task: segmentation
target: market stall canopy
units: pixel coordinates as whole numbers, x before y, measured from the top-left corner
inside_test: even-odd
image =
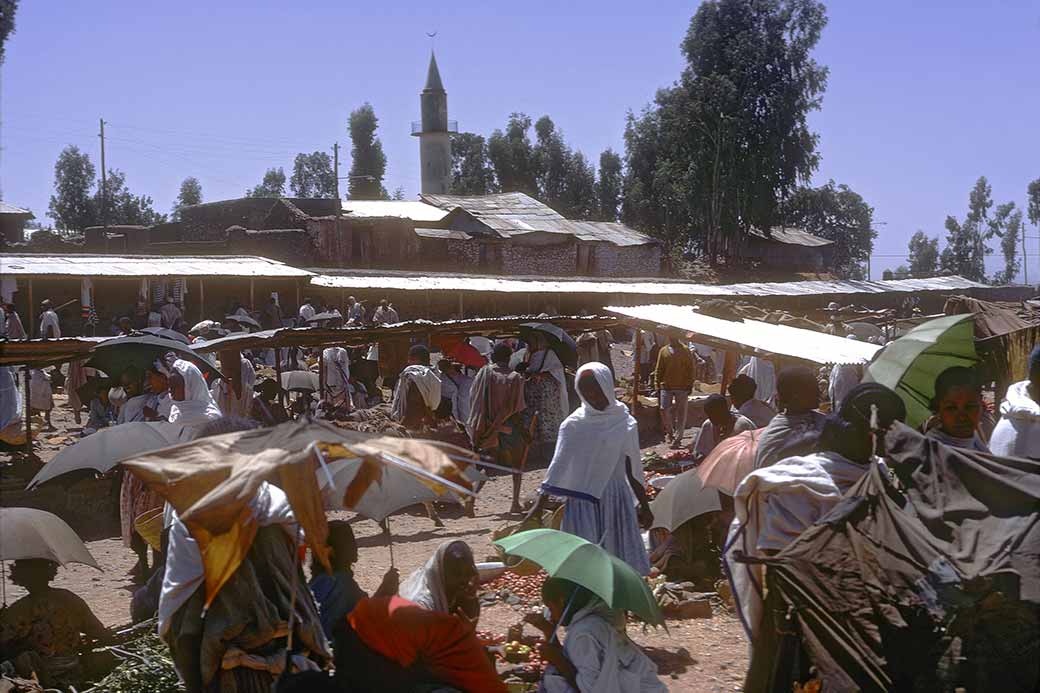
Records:
[[[881,346],[794,327],[746,319],[728,320],[714,317],[700,313],[691,306],[659,305],[646,305],[630,307],[616,306],[606,307],[607,311],[628,317],[630,322],[641,328],[653,331],[661,327],[693,333],[695,341],[719,348],[765,356],[780,356],[820,364],[867,364],[882,347]]]
[[[494,338],[519,335],[521,325],[536,320],[554,325],[570,333],[604,329],[617,325],[620,321],[614,317],[561,316],[548,318],[537,318],[533,316],[508,316],[504,317],[440,321],[417,320],[390,325],[368,326],[351,326],[339,328],[285,328],[245,334],[236,334],[194,345],[196,353],[207,353],[233,349],[240,350],[291,347],[310,347],[335,345],[354,346],[403,337],[433,338],[438,335],[476,335]]]
[[[638,278],[623,280],[610,280],[605,278],[510,276],[378,270],[335,270],[312,268],[311,286],[354,290],[449,291],[505,293],[655,295],[678,295],[723,298],[780,296],[835,296],[896,293],[907,294],[932,291],[941,292],[988,290],[992,287],[957,276],[883,281],[829,280],[748,283],[725,285],[702,284],[659,278]]]
[[[86,357],[95,346],[114,337],[65,337],[57,339],[9,340],[0,342],[0,365],[23,365],[27,364],[40,367],[53,364],[66,362]]]
[[[80,254],[54,255],[4,253],[0,265],[0,276],[14,276],[19,278],[90,277],[128,278],[139,277],[218,277],[295,278],[311,277],[312,273],[271,259],[255,256],[184,256]]]

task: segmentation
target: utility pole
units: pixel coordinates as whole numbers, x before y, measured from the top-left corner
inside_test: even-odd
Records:
[[[100,129],[101,165],[101,191],[102,195],[101,212],[102,223],[103,227],[107,229],[108,225],[107,214],[107,178],[105,158],[105,134],[104,130],[105,122],[102,117],[100,120]]]
[[[340,200],[339,183],[339,145],[336,141],[333,146],[334,162],[333,166],[334,170],[335,186],[335,195],[337,200]]]
[[[1028,278],[1028,259],[1027,246],[1026,227],[1026,223],[1022,222],[1022,243],[1023,265],[1023,283],[1028,286],[1029,285]]]

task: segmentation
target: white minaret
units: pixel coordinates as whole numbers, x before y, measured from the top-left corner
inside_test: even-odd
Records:
[[[448,121],[447,102],[447,95],[442,82],[434,55],[432,51],[426,84],[421,94],[421,122],[413,123],[412,135],[419,137],[420,147],[421,179],[421,193],[442,194],[450,192],[451,168],[451,154],[450,133],[457,131],[457,127]]]

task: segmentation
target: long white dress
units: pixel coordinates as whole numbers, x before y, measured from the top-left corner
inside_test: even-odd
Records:
[[[554,456],[541,488],[541,493],[567,498],[560,530],[574,534],[600,546],[627,563],[642,575],[648,574],[651,566],[641,536],[636,509],[637,500],[627,478],[626,458],[630,464],[633,477],[642,484],[644,479],[639,445],[637,424],[625,405],[615,400],[612,375],[605,365],[595,362],[581,366],[576,377],[580,378],[585,371],[593,371],[609,403],[605,410],[597,410],[582,398],[582,405],[564,421],[560,428]]]

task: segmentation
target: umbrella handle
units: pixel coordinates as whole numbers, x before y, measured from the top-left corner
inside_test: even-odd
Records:
[[[392,539],[389,523],[389,515],[383,521],[383,529],[386,536],[391,562],[391,568],[394,568],[395,564],[394,559]]]
[[[576,589],[570,596],[558,623],[553,624],[553,632],[551,637],[548,644],[552,644],[558,641],[558,629],[559,627],[567,617],[576,597],[578,589]]]

